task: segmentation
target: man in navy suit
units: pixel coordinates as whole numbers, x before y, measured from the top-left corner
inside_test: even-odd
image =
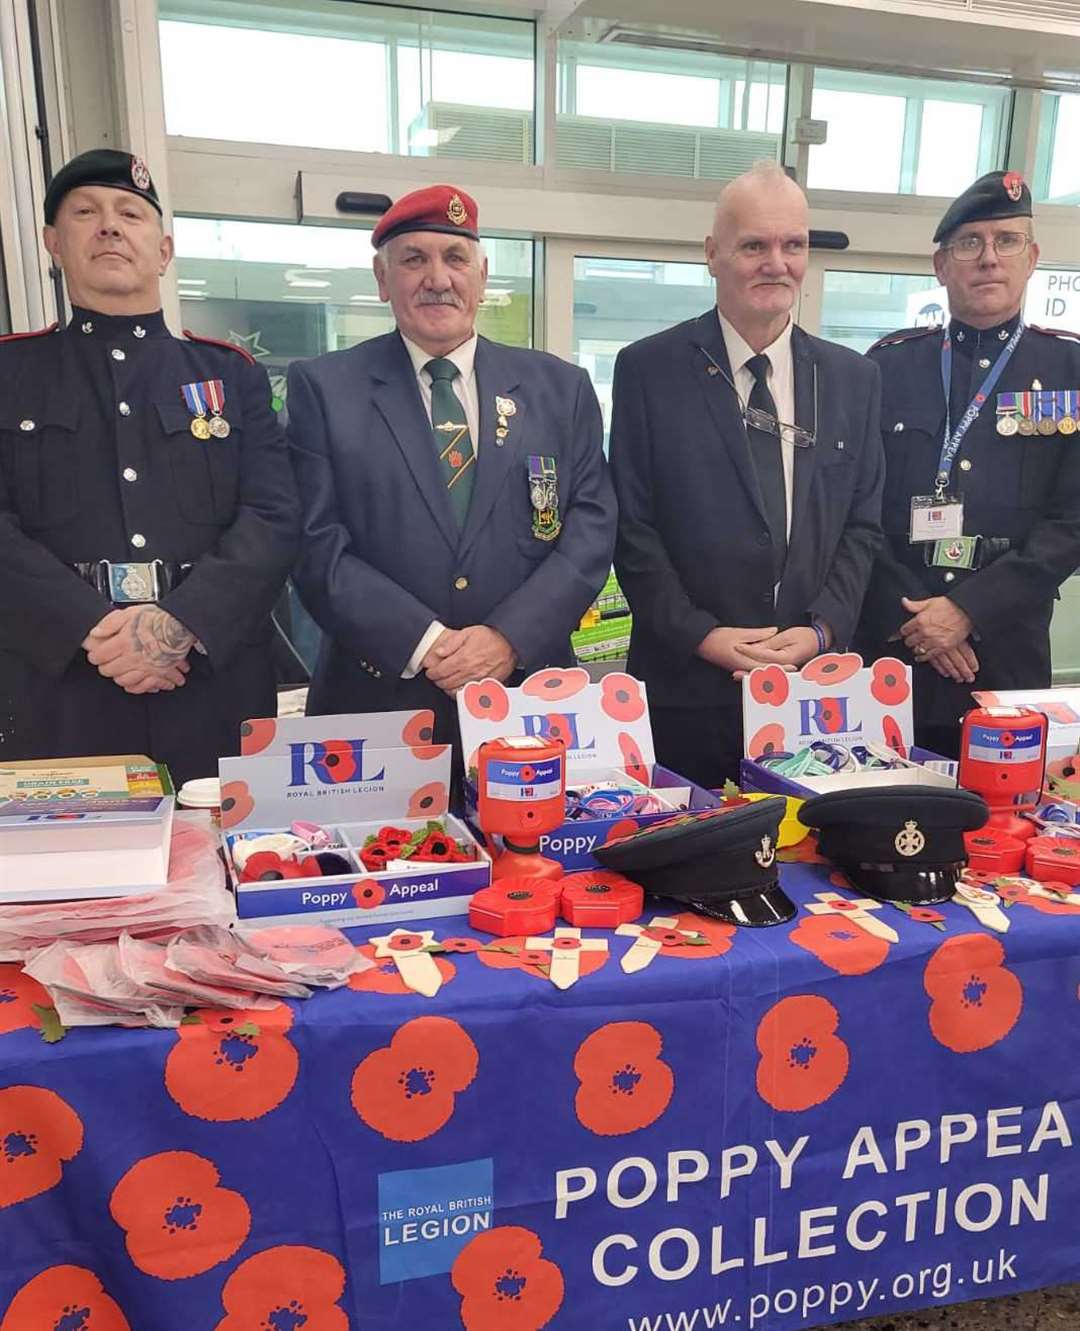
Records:
[[[628,669],[647,683],[658,760],[711,786],[736,775],[742,750],[740,678],[757,665],[773,663],[792,671],[831,646],[842,650],[852,635],[878,543],[883,472],[879,375],[857,354],[806,334],[791,319],[809,257],[808,209],[802,190],[773,163],[763,163],[724,187],[704,250],[717,290],[717,304],[704,315],[626,347],[616,361],[610,456],[620,513],[615,568],[634,615]]]
[[[439,741],[455,736],[453,696],[468,681],[490,677],[512,684],[541,667],[573,664],[570,635],[608,575],[614,542],[616,506],[602,451],[602,423],[596,397],[586,373],[542,352],[500,346],[476,335],[475,318],[488,273],[478,239],[476,203],[462,190],[440,184],[403,197],[383,216],[373,234],[379,295],[392,306],[398,331],[290,368],[289,434],[304,513],[304,536],[295,578],[303,600],[326,634],[309,695],[308,712],[317,714],[435,707]]]

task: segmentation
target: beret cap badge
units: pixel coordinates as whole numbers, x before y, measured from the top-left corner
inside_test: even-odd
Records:
[[[468,218],[467,210],[459,195],[455,193],[450,198],[447,208],[447,216],[450,222],[457,226],[464,226]]]

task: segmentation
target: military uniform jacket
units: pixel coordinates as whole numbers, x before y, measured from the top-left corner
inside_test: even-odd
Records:
[[[997,431],[996,394],[1013,391],[1080,389],[1080,342],[1074,336],[1028,327],[982,411],[970,428],[953,464],[951,489],[964,497],[964,535],[998,538],[1004,551],[978,570],[926,566],[923,544],[909,543],[910,497],[932,494],[944,436],[946,411],[941,378],[942,330],[915,329],[886,338],[868,353],[882,371],[883,391],[881,426],[887,465],[883,518],[886,541],[874,569],[861,626],[861,645],[867,655],[892,654],[912,662],[901,641],[888,641],[909,617],[899,599],[947,595],[972,618],[976,637],[972,645],[980,664],[975,685],[961,685],[942,678],[928,663],[917,665],[914,694],[915,719],[924,724],[952,724],[973,705],[970,691],[1044,687],[1051,682],[1049,627],[1058,586],[1080,566],[1080,433],[1002,437]],[[982,332],[954,321],[950,417],[954,429],[1016,326],[1016,319]]]
[[[309,712],[324,713],[432,706],[447,719],[447,697],[424,677],[400,678],[433,619],[451,628],[486,623],[508,638],[524,671],[574,662],[569,637],[609,574],[615,531],[614,499],[603,453],[600,409],[586,372],[545,353],[509,347],[479,337],[474,361],[479,403],[476,477],[465,525],[458,530],[410,357],[397,331],[290,368],[288,432],[304,511],[305,530],[295,580],[304,602],[327,635],[309,695]],[[555,459],[561,529],[553,541],[535,535],[529,487],[529,456]],[[497,437],[497,397],[513,403],[504,438]]]
[[[237,750],[239,722],[252,715],[273,714],[275,700],[269,650],[270,612],[294,556],[298,523],[295,489],[280,427],[271,411],[267,376],[236,348],[171,337],[159,312],[138,318],[112,317],[77,309],[66,329],[0,341],[0,759],[141,751],[168,763],[175,779],[215,773],[217,756]],[[129,695],[90,666],[80,645],[90,629],[114,607],[69,566],[101,560],[192,564],[189,574],[159,602],[197,637],[206,655],[191,651],[188,683],[171,693]],[[193,437],[181,385],[221,379],[229,438],[201,441]]]

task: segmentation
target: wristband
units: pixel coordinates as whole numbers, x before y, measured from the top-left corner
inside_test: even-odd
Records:
[[[811,626],[817,638],[817,655],[824,654],[827,650],[826,636],[823,629],[816,620],[811,620]]]

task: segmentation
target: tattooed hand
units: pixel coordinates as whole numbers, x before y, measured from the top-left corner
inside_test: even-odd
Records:
[[[129,692],[135,694],[172,690],[183,685],[189,668],[186,658],[195,642],[194,635],[169,613],[156,606],[139,605],[111,611],[91,631],[82,644],[91,663],[96,666],[101,674]]]

